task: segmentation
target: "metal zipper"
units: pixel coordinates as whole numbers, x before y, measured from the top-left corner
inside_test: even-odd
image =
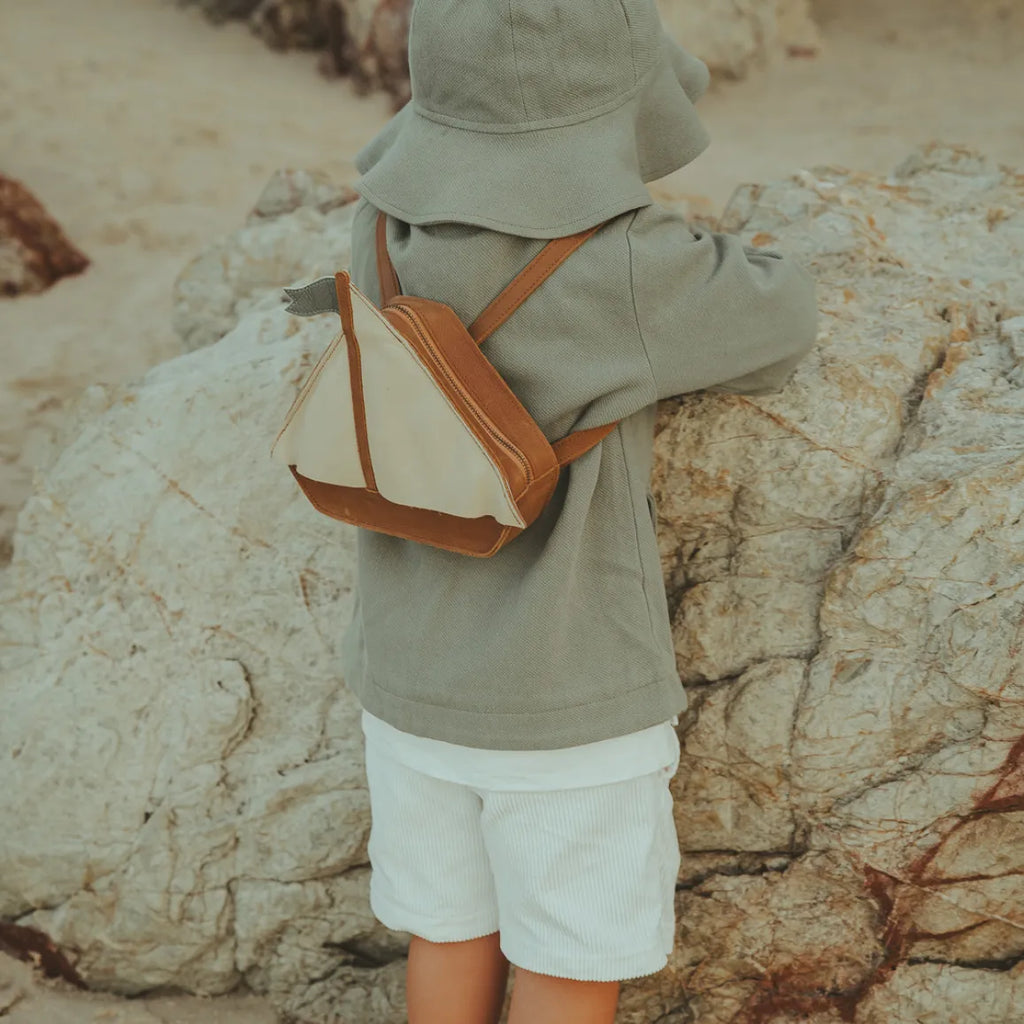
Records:
[[[400,304],[391,304],[387,308],[399,311],[410,321],[417,336],[431,355],[435,365],[456,391],[466,399],[466,403],[473,413],[477,421],[485,431],[516,459],[522,467],[528,483],[532,481],[533,476],[529,462],[520,450],[516,447],[489,422],[472,398],[452,375],[432,344],[418,317],[410,307]]]

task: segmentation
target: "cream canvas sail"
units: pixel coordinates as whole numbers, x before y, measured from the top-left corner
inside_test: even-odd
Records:
[[[368,445],[377,488],[387,501],[469,518],[491,516],[501,524],[526,527],[501,471],[410,344],[354,285],[349,282],[361,372]],[[366,487],[359,458],[347,343],[341,331],[327,348],[300,391],[271,450],[271,456],[311,479],[348,487]],[[322,278],[309,289],[334,287],[334,278]]]

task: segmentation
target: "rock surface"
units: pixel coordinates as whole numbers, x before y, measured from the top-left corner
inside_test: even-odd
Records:
[[[1024,274],[1024,175],[994,167],[973,152],[935,147],[913,155],[888,181],[822,169],[787,183],[741,190],[723,224],[758,245],[778,245],[814,269],[823,319],[821,343],[782,394],[768,398],[688,396],[660,413],[654,480],[680,672],[693,702],[682,731],[685,752],[674,784],[683,853],[681,981],[702,1021],[777,1021],[786,1008],[864,1024],[934,1019],[1004,1022],[1024,983],[1024,842],[1024,624]]]
[[[783,393],[770,396],[691,394],[661,403],[653,485],[680,672],[692,703],[680,725],[684,756],[673,784],[683,860],[677,897],[677,944],[666,971],[624,983],[619,1021],[785,1022],[905,1024],[928,1018],[1006,1024],[1024,996],[1024,626],[1024,177],[963,149],[935,146],[915,153],[888,180],[829,167],[737,193],[722,227],[801,259],[819,279],[822,337]],[[218,339],[120,386],[87,388],[66,431],[66,446],[24,506],[0,597],[0,748],[6,757],[0,801],[0,918],[47,934],[90,987],[131,994],[165,986],[218,994],[242,983],[273,998],[287,1020],[402,1023],[405,935],[384,929],[369,911],[366,843],[370,822],[357,703],[338,675],[340,637],[350,615],[354,529],[317,515],[267,452],[295,391],[337,328],[329,317],[300,321],[284,313],[280,287],[311,279],[307,272],[262,288],[244,274],[226,274],[217,286],[242,304],[238,322]],[[282,200],[245,228],[276,252],[285,223],[295,249],[323,253],[345,205],[320,213],[311,187],[304,207]],[[224,307],[196,298],[194,330]]]
[[[177,0],[181,3],[198,3],[212,19],[247,18],[251,28],[275,48],[309,47],[326,51],[319,70],[328,75],[349,74],[360,90],[383,89],[392,95],[396,109],[410,98],[407,44],[411,0]],[[788,52],[806,56],[816,53],[821,42],[809,10],[809,0],[656,0],[666,27],[681,43],[708,63],[713,73],[735,78],[745,75],[753,63]]]
[[[211,244],[187,263],[174,281],[172,326],[190,352],[219,340],[236,325],[241,315],[282,281],[320,277],[349,264],[351,219],[358,194],[350,187],[333,183],[323,172],[288,169],[275,172],[239,230]]]

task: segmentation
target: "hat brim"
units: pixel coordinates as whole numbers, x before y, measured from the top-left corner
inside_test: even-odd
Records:
[[[645,183],[664,176],[694,160],[711,142],[692,104],[707,87],[706,66],[666,36],[662,58],[652,69],[644,86],[619,107],[578,123],[507,133],[475,131],[436,121],[420,113],[411,99],[354,158],[360,176],[354,187],[374,206],[406,222],[419,225],[448,222],[472,224],[525,237],[551,238],[574,234],[620,214],[653,203]]]
[[[671,37],[666,34],[664,40],[668,48],[668,54],[675,76],[693,104],[696,103],[705,93],[710,82],[710,72],[708,66],[701,60],[687,51]]]

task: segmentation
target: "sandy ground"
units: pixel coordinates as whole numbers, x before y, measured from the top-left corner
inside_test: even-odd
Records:
[[[6,1024],[277,1024],[279,1018],[265,999],[249,994],[202,998],[189,995],[131,998],[121,998],[103,993],[83,992],[61,979],[51,980],[40,977],[30,964],[0,954],[0,1018]]]
[[[166,0],[2,0],[0,7],[0,170],[28,186],[93,262],[84,274],[63,280],[44,294],[0,301],[0,566],[11,557],[4,544],[31,484],[31,472],[54,457],[53,435],[68,398],[90,382],[123,380],[184,351],[170,327],[172,282],[187,261],[214,238],[237,229],[272,172],[279,167],[319,167],[340,181],[354,179],[353,155],[392,114],[386,96],[358,97],[345,80],[327,81],[315,74],[315,54],[271,52],[240,23],[212,27],[195,8],[179,9]],[[702,210],[719,213],[738,184],[782,177],[802,168],[828,163],[886,173],[916,145],[935,138],[976,146],[997,159],[1024,169],[1024,5],[1018,0],[817,0],[825,47],[816,59],[793,58],[759,70],[742,82],[717,83],[699,105],[714,142],[697,162],[651,187],[657,198],[686,197]],[[76,991],[62,982],[43,981],[28,966],[0,956],[0,1014],[8,1024],[156,1024],[265,1024],[275,1017],[260,999],[125,999]],[[5,1017],[3,1007],[22,992]]]

